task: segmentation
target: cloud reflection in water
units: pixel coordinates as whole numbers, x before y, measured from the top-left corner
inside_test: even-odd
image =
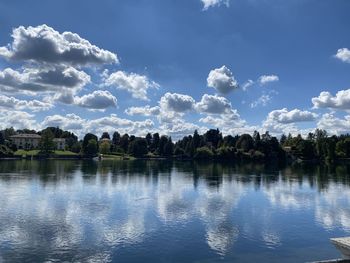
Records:
[[[4,197],[0,199],[0,250],[4,258],[35,258],[41,260],[71,260],[75,262],[111,262],[121,252],[145,246],[152,252],[158,242],[173,240],[190,243],[194,240],[184,239],[187,232],[197,238],[198,247],[204,242],[211,252],[221,257],[226,257],[237,252],[244,242],[257,245],[263,249],[276,249],[288,242],[288,228],[277,218],[287,212],[292,218],[296,212],[313,211],[314,221],[326,230],[340,229],[350,232],[350,189],[348,183],[335,183],[329,177],[326,184],[315,177],[301,179],[296,179],[293,172],[263,175],[258,168],[227,166],[216,164],[171,164],[151,162],[126,162],[100,163],[52,162],[45,165],[37,162],[28,163],[14,162],[0,166],[0,193]],[[191,224],[197,224],[196,232],[190,229]],[[169,247],[159,254],[169,252]]]

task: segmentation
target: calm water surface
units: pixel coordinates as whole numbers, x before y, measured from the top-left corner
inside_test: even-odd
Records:
[[[229,164],[155,161],[104,161],[100,162],[86,161],[0,161],[0,262],[234,262],[301,262],[339,257],[338,251],[330,244],[329,238],[350,235],[350,166],[325,167],[315,166],[266,167],[257,165],[235,165]]]

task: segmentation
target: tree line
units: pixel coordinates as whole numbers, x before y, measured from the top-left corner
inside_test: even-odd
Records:
[[[300,134],[296,136],[282,134],[280,138],[271,135],[267,132],[260,134],[257,130],[253,134],[231,135],[223,136],[219,129],[211,129],[200,135],[196,129],[192,135],[186,136],[174,143],[170,136],[162,135],[158,133],[149,133],[143,137],[139,137],[127,134],[120,134],[117,130],[111,135],[107,132],[103,132],[100,137],[91,133],[87,133],[81,140],[73,133],[61,129],[57,127],[49,127],[41,131],[27,130],[15,130],[11,128],[0,131],[0,155],[7,155],[17,150],[15,146],[10,139],[10,135],[31,133],[41,135],[41,139],[39,145],[39,149],[43,152],[49,152],[54,150],[53,138],[64,138],[66,142],[66,150],[85,156],[95,156],[99,154],[126,155],[137,157],[156,158],[163,157],[167,158],[172,157],[183,159],[203,159],[242,160],[269,161],[273,160],[282,161],[290,160],[327,161],[334,161],[340,159],[346,159],[350,158],[350,135],[348,134],[329,136],[325,130],[317,129],[313,133],[309,133],[304,139]]]

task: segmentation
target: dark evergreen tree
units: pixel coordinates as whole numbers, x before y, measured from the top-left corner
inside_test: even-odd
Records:
[[[94,144],[90,141],[94,140],[96,143],[96,153],[98,150],[98,146],[97,142],[98,140],[97,136],[91,133],[87,133],[84,137],[83,139],[82,148],[82,152],[89,155],[94,152],[93,149],[95,147],[91,145]],[[88,146],[90,142],[90,147],[88,150]]]
[[[193,146],[194,148],[198,148],[200,145],[200,137],[197,130],[194,131],[193,140]]]
[[[129,136],[128,134],[124,134],[120,139],[120,146],[123,150],[126,153],[128,149],[129,141]]]
[[[282,134],[280,140],[280,145],[283,146],[284,146],[287,140],[287,136],[284,134]]]
[[[154,133],[153,136],[153,141],[151,147],[151,151],[154,152],[158,150],[159,146],[160,138],[159,133]]]
[[[151,146],[152,141],[152,137],[151,133],[147,133],[146,137],[145,137],[147,144],[148,150]]]
[[[108,132],[103,132],[100,139],[110,139],[110,136]]]
[[[208,146],[215,148],[217,148],[219,141],[223,140],[222,139],[222,135],[219,130],[220,129],[209,129],[204,135],[205,140]]]
[[[253,149],[254,143],[253,138],[248,134],[244,134],[240,136],[236,144],[236,148],[243,150],[244,152],[248,152],[249,150]]]
[[[174,147],[171,137],[169,137],[169,138],[166,143],[165,143],[163,152],[164,156],[167,156],[168,157],[173,155],[173,151]]]
[[[120,136],[119,132],[115,131],[113,134],[112,139],[112,144],[116,146],[119,145],[120,139],[121,136]]]
[[[185,153],[183,149],[184,148],[178,147],[180,146],[175,146],[174,153],[176,156],[183,156]]]
[[[165,146],[168,141],[168,137],[163,135],[160,138],[159,142],[159,146],[157,150],[158,154],[162,156],[164,156],[164,152]]]
[[[136,138],[130,142],[128,148],[128,153],[136,157],[141,157],[146,154],[147,154],[148,150],[147,149],[147,143],[146,139],[140,138]]]
[[[10,136],[15,135],[16,133],[13,127],[9,128],[5,128],[7,129],[3,130],[4,139],[6,140],[10,140]]]
[[[5,139],[3,133],[4,132],[0,132],[0,145],[4,145],[5,143]]]
[[[85,152],[83,152],[87,155],[92,156],[96,156],[96,155],[98,152],[98,145],[97,140],[93,139],[90,139],[88,142],[87,147],[86,145]]]
[[[347,138],[340,140],[336,143],[336,149],[335,149],[337,156],[341,157],[342,158],[349,158],[350,156],[350,137],[348,138]]]
[[[186,143],[185,150],[185,154],[189,157],[193,157],[195,152],[195,149],[193,143],[192,136],[189,136]]]
[[[254,131],[253,136],[254,144],[254,148],[256,149],[260,149],[261,147],[261,142],[260,133],[258,131]]]

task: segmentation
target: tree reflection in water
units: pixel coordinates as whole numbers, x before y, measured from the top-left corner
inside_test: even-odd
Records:
[[[323,254],[311,255],[306,252],[307,244],[328,245],[328,236],[350,233],[350,210],[349,165],[323,166],[298,164],[284,167],[258,164],[236,164],[212,162],[132,161],[20,161],[1,161],[0,172],[0,253],[5,261],[9,259],[17,263],[25,259],[39,261],[83,261],[94,260],[108,262],[120,259],[135,261],[141,257],[154,261],[171,257],[184,261],[211,259],[216,260],[253,260],[254,255],[264,255],[271,262],[280,260],[285,254],[292,253],[288,248],[299,249],[299,259],[303,261],[318,259]],[[323,253],[334,253],[326,246]]]

